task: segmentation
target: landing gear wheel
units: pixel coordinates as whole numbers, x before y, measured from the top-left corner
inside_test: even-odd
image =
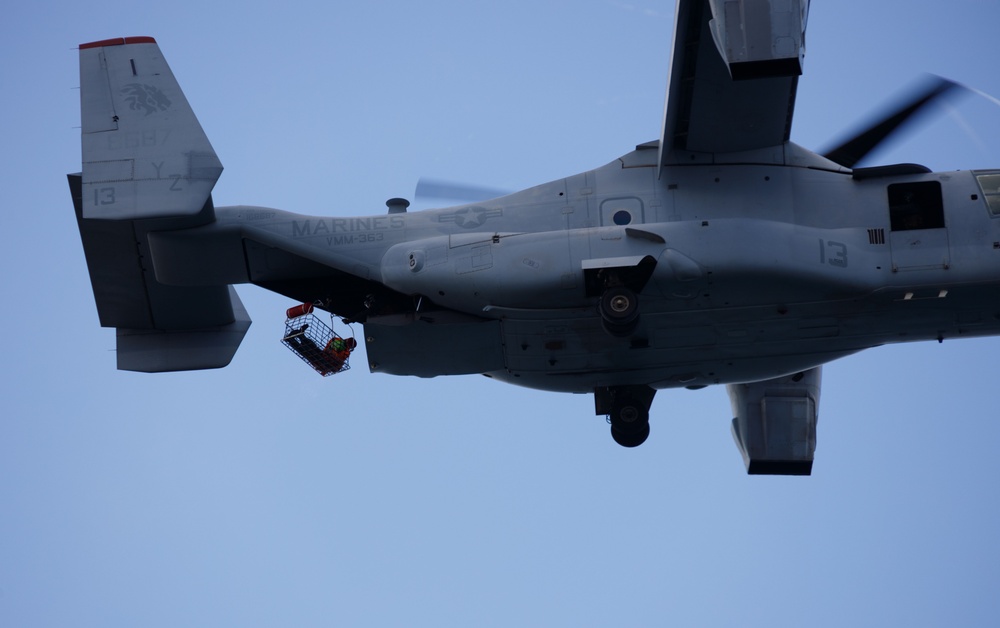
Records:
[[[648,424],[648,411],[644,411],[641,407],[637,405],[630,400],[627,400],[622,403],[614,405],[610,415],[610,423],[620,431],[625,432],[634,432],[642,429],[642,424]]]
[[[628,288],[621,286],[609,288],[602,295],[598,305],[598,309],[604,330],[611,335],[618,337],[627,337],[634,331],[638,323],[639,316],[637,295]]]
[[[595,405],[596,413],[606,415],[610,426],[612,438],[621,446],[632,448],[642,444],[650,434],[649,410],[656,391],[647,385],[627,385],[601,388],[595,389]]]
[[[603,319],[614,324],[626,324],[635,321],[638,317],[638,299],[634,292],[623,286],[608,288],[601,297],[599,304],[599,311]]]
[[[631,448],[642,444],[647,438],[650,432],[648,409],[644,409],[641,405],[637,405],[633,400],[627,398],[620,403],[615,404],[610,415],[611,433],[614,440],[620,445]]]
[[[624,447],[631,448],[636,447],[644,443],[648,437],[650,432],[650,427],[648,422],[644,422],[634,431],[624,431],[616,428],[614,423],[611,427],[611,435],[615,442]]]

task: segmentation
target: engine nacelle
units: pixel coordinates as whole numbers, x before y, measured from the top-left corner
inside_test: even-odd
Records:
[[[749,475],[810,475],[814,456],[821,382],[821,366],[790,376],[746,384],[731,384],[727,385],[733,411],[732,434],[743,457]]]
[[[801,75],[805,48],[804,34],[809,4],[809,0],[711,0],[710,4],[713,18],[710,24],[716,46],[725,61],[733,79],[737,80]]]

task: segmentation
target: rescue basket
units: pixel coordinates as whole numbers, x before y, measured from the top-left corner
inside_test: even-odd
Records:
[[[343,338],[314,313],[314,304],[306,303],[292,308],[286,312],[285,333],[281,341],[313,369],[323,376],[327,376],[349,370],[349,360],[350,354],[356,344],[353,338]]]

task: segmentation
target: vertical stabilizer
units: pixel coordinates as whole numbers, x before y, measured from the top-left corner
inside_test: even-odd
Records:
[[[80,45],[83,211],[84,219],[129,219],[192,215],[201,211],[222,171],[222,165],[154,40],[148,37],[129,37],[94,42]]]
[[[250,325],[250,318],[231,285],[178,285],[159,282],[150,248],[150,234],[168,234],[210,224],[215,218],[211,193],[223,167],[154,40],[147,36],[98,41],[80,46],[82,152],[82,174],[71,174],[68,178],[101,325],[116,328],[118,367],[124,370],[151,372],[217,368],[228,365]]]

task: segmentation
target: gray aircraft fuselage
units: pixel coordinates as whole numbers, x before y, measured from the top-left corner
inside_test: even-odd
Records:
[[[648,385],[656,389],[766,380],[805,370],[842,356],[885,343],[1000,334],[999,225],[973,172],[893,172],[860,178],[790,143],[784,149],[795,163],[669,166],[658,174],[655,146],[645,146],[601,168],[483,203],[436,210],[352,218],[321,218],[256,207],[216,207],[216,222],[191,235],[209,239],[248,238],[378,283],[412,299],[411,311],[372,311],[364,319],[371,370],[425,376],[474,372],[523,386],[556,391],[591,392],[599,386]],[[646,268],[637,290],[642,315],[633,332],[622,338],[606,334],[596,308],[597,290],[588,290],[586,272]],[[267,287],[284,279],[251,253],[246,267],[198,262],[201,273],[187,273],[191,258],[171,276],[170,246],[151,241],[159,281],[179,285],[255,282]],[[922,224],[921,208],[890,206],[890,186],[903,186],[902,194],[939,196],[941,214]],[[337,286],[329,286],[317,299],[336,297]]]

